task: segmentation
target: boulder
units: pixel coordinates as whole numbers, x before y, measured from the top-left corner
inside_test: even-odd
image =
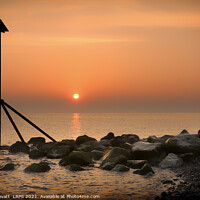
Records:
[[[65,139],[60,142],[57,142],[56,144],[57,146],[62,145],[66,145],[70,146],[72,150],[74,149],[76,145],[75,140]]]
[[[55,146],[56,146],[57,143],[55,142],[49,142],[47,143],[46,143],[42,145],[38,148],[39,150],[44,152],[47,153]]]
[[[11,171],[15,170],[15,164],[11,163],[9,163],[5,165],[1,168],[0,167],[0,171]]]
[[[71,152],[68,156],[66,156],[62,159],[60,160],[59,165],[64,166],[72,164],[77,164],[81,166],[83,166],[88,165],[93,163],[92,160],[92,154],[89,152],[77,151],[73,151],[75,152]]]
[[[190,134],[185,128],[180,134],[188,134],[186,135]]]
[[[7,145],[1,145],[0,148],[0,150],[9,150],[10,147]]]
[[[141,142],[137,142],[132,145],[131,153],[132,151],[132,156],[134,160],[146,160],[152,162],[158,161],[162,159],[166,154],[164,147],[165,146],[161,143],[155,143]]]
[[[94,160],[99,160],[103,157],[104,153],[101,151],[96,150],[92,150],[91,152]]]
[[[149,164],[145,164],[142,168],[133,172],[133,174],[146,175],[150,173],[154,173],[153,174],[155,173],[152,168]]]
[[[30,139],[27,144],[33,144],[34,146],[44,144],[45,142],[45,138],[41,137],[34,137]]]
[[[29,158],[35,159],[44,157],[45,155],[46,157],[46,153],[39,150],[33,150],[29,152]]]
[[[112,170],[112,171],[121,172],[126,172],[130,170],[127,166],[119,164],[117,164]]]
[[[96,141],[96,139],[88,136],[86,135],[81,136],[77,137],[76,142],[77,145],[79,145],[89,141]]]
[[[157,138],[161,141],[160,142],[164,143],[170,138],[174,137],[174,135],[164,135],[164,136]]]
[[[150,136],[147,138],[147,142],[151,143],[155,143],[160,142],[159,138],[157,138],[154,134],[153,136]]]
[[[119,155],[119,156],[112,158],[104,160],[101,162],[100,167],[102,169],[104,169],[107,163],[111,164],[113,167],[118,164],[122,164],[126,165],[127,158],[124,156],[123,155]]]
[[[102,159],[102,163],[108,162],[112,161],[112,160],[117,158],[121,156],[123,156],[127,161],[130,157],[130,154],[128,150],[118,147],[114,147],[110,148],[106,150]]]
[[[139,137],[137,135],[133,134],[124,134],[121,136],[117,136],[110,140],[111,145],[114,147],[121,147],[122,144],[127,143],[133,144],[134,143],[139,141]]]
[[[25,153],[29,153],[29,149],[30,149],[27,144],[19,141],[15,142],[17,143],[11,145],[9,149],[9,152],[12,153],[19,153],[20,152]]]
[[[76,150],[81,151],[91,152],[93,150],[103,151],[107,148],[106,147],[100,144],[96,141],[90,141],[86,142],[77,147]]]
[[[110,132],[107,134],[107,135],[100,139],[101,140],[110,140],[114,138],[114,133]]]
[[[67,165],[66,168],[67,169],[71,171],[81,171],[86,170],[80,166],[76,164],[69,164],[71,165]]]
[[[164,169],[165,168],[175,168],[179,167],[183,164],[183,160],[179,157],[176,155],[172,153],[169,153],[166,157],[159,165],[160,167]]]
[[[49,158],[54,158],[52,159],[57,158],[63,158],[63,157],[68,155],[71,151],[71,147],[67,145],[58,145],[54,146],[48,153],[47,156]]]
[[[110,162],[107,162],[101,166],[101,169],[106,170],[112,170],[115,166],[116,165]]]
[[[143,167],[147,162],[146,160],[127,160],[127,166],[133,169],[139,169]]]
[[[193,153],[186,153],[184,154],[179,154],[178,156],[185,162],[189,162],[193,160],[195,158],[195,154]]]
[[[111,145],[110,140],[100,140],[98,143],[103,146],[108,147],[112,146]]]
[[[39,162],[41,163],[34,163],[25,168],[25,170],[23,170],[27,173],[34,172],[46,172],[50,170],[51,169],[48,164],[49,163],[43,162]]]
[[[189,153],[200,154],[200,138],[195,134],[180,134],[171,138],[166,141],[166,147],[168,152],[171,153],[180,154]]]

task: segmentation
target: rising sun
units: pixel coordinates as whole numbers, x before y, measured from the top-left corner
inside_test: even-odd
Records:
[[[74,99],[79,99],[79,94],[75,93],[73,96]]]

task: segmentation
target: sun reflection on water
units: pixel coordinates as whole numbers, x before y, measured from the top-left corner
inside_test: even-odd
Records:
[[[71,129],[74,140],[75,139],[79,136],[80,136],[81,132],[80,116],[80,113],[73,113],[71,123]]]

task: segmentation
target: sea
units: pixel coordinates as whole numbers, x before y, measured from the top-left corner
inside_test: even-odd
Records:
[[[157,167],[153,168],[156,173],[152,176],[141,176],[133,173],[133,169],[126,173],[101,170],[98,166],[97,162],[93,168],[88,167],[87,170],[79,172],[71,172],[58,164],[59,159],[49,159],[45,158],[33,160],[29,159],[28,155],[22,153],[16,155],[12,154],[3,149],[0,153],[0,165],[10,162],[18,163],[18,168],[13,171],[0,171],[0,195],[10,195],[10,198],[14,198],[14,195],[20,195],[24,198],[40,199],[53,197],[59,199],[138,199],[153,199],[162,192],[173,185],[162,183],[166,180],[172,180],[175,185],[182,180],[178,177],[169,169],[161,169]],[[56,140],[60,141],[64,139],[75,139],[81,135],[87,135],[95,138],[99,140],[109,132],[113,132],[116,136],[124,134],[135,134],[142,138],[146,138],[151,135],[159,136],[168,135],[177,135],[185,128],[190,134],[196,134],[200,128],[200,113],[26,113],[25,116]],[[10,145],[20,140],[9,121],[6,115],[2,113],[2,145]],[[13,113],[11,114],[19,130],[26,141],[33,137],[43,136],[43,135]],[[24,169],[32,163],[37,163],[43,160],[49,162],[51,169],[49,172],[41,173],[24,173]],[[51,140],[46,138],[47,142]]]

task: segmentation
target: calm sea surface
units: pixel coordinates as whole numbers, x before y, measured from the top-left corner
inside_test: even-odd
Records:
[[[190,113],[185,114],[181,113],[169,114],[163,113],[159,114],[127,113],[62,113],[53,113],[47,114],[42,113],[38,114],[25,114],[26,118],[27,117],[35,123],[46,132],[58,141],[64,139],[74,139],[81,135],[85,134],[92,137],[99,139],[104,136],[109,132],[112,132],[116,135],[120,135],[125,133],[136,134],[141,138],[145,138],[151,135],[161,136],[165,134],[170,134],[175,135],[182,131],[183,129],[187,129],[190,133],[197,133],[200,128],[200,113]],[[2,144],[10,145],[19,139],[10,123],[3,112],[2,121]],[[13,113],[13,117],[21,133],[27,142],[30,138],[30,137],[41,136],[41,134],[28,124],[22,120],[17,117]]]
[[[154,199],[154,197],[172,185],[162,184],[163,180],[173,180],[177,185],[180,180],[171,170],[165,170],[154,167],[155,175],[148,177],[144,177],[139,175],[133,174],[133,168],[128,172],[122,173],[102,170],[98,168],[98,163],[93,167],[81,172],[71,172],[64,168],[58,165],[59,159],[46,159],[46,158],[34,160],[28,158],[28,155],[22,154],[13,155],[6,151],[0,151],[0,164],[2,165],[11,161],[20,165],[16,170],[11,172],[7,171],[0,171],[0,194],[6,194],[37,195],[38,199],[42,195],[54,194],[87,195],[99,195],[103,199]],[[67,138],[75,139],[77,136],[85,134],[99,139],[111,131],[118,135],[125,133],[132,133],[137,134],[140,138],[144,138],[153,135],[161,136],[165,134],[177,134],[186,128],[190,133],[196,133],[200,128],[200,114],[108,114],[82,114],[74,113],[72,114],[27,114],[26,116],[38,125],[58,141]],[[5,115],[3,115],[2,124],[2,144],[10,145],[18,140],[17,136],[12,127],[7,120]],[[49,172],[41,173],[34,173],[28,174],[24,173],[24,169],[32,163],[41,161],[41,160],[49,162],[51,169]],[[42,136],[36,131],[20,119],[13,117],[26,141],[35,136]]]

